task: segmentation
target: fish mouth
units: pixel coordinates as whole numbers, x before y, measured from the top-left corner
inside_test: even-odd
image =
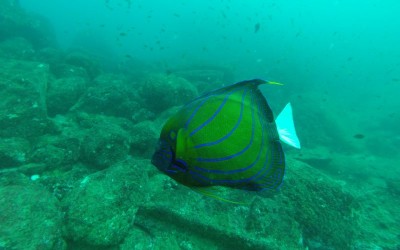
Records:
[[[166,143],[162,141],[160,141],[156,151],[155,152],[152,157],[151,162],[153,165],[157,167],[160,171],[164,172],[168,171],[169,168],[173,160],[173,152],[170,146]]]

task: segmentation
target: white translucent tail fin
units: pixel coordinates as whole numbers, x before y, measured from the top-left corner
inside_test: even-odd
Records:
[[[280,139],[282,141],[289,145],[299,149],[301,148],[300,142],[297,136],[294,124],[292,112],[292,108],[290,103],[288,103],[276,119],[276,124]]]

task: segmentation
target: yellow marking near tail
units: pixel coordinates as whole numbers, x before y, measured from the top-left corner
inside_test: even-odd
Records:
[[[283,84],[278,82],[272,81],[267,81],[268,84],[275,85],[280,85],[281,86],[285,84]]]

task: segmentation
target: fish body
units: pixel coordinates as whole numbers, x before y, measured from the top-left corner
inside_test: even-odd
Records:
[[[260,23],[256,23],[254,27],[254,33],[257,33],[260,29]]]
[[[152,159],[153,164],[160,170],[178,182],[190,187],[227,186],[234,188],[255,191],[278,188],[282,182],[285,170],[285,156],[280,141],[280,135],[272,112],[266,100],[257,87],[267,81],[257,79],[237,83],[209,93],[196,99],[184,106],[166,122],[161,132],[158,147]]]

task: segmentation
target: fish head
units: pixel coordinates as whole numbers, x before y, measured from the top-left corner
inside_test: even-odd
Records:
[[[156,166],[161,172],[178,182],[184,185],[191,187],[195,185],[196,181],[192,177],[189,169],[189,165],[185,159],[180,159],[176,152],[176,145],[174,142],[160,139],[158,145],[157,149],[154,154],[152,158],[152,164]]]
[[[176,178],[180,179],[184,175],[188,172],[188,166],[185,160],[176,158],[176,149],[175,151],[176,146],[171,142],[160,139],[156,150],[152,158],[152,164],[158,168],[162,172],[170,176],[175,179]]]
[[[191,186],[193,180],[190,173],[190,167],[189,156],[193,156],[187,149],[187,145],[188,137],[182,126],[179,122],[176,122],[177,118],[181,115],[177,115],[172,117],[164,126],[161,133],[157,147],[152,159],[152,164],[156,166],[161,172],[167,175],[176,181],[187,186]]]

